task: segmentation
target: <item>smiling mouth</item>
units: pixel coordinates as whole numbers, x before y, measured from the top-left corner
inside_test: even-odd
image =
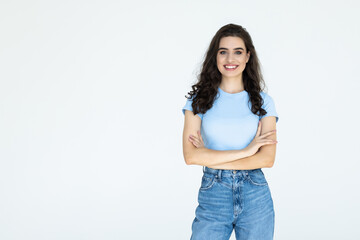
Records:
[[[231,71],[235,70],[238,66],[239,65],[224,65],[224,68],[229,71]]]

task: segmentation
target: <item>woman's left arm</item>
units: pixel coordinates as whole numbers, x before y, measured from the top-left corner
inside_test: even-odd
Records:
[[[264,152],[259,151],[253,155],[252,156],[236,160],[231,162],[227,162],[223,164],[214,165],[206,166],[215,169],[219,169],[230,170],[234,169],[235,170],[248,170],[262,168],[268,168],[272,167],[270,157]]]

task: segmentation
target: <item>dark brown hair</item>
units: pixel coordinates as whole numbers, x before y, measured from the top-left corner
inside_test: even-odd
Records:
[[[260,92],[264,90],[265,84],[261,71],[259,62],[256,51],[249,33],[242,26],[234,24],[227,24],[218,30],[212,40],[207,50],[200,74],[197,75],[198,82],[192,86],[192,91],[187,93],[191,96],[185,98],[193,98],[192,106],[194,115],[198,113],[204,113],[211,108],[215,99],[222,77],[220,72],[217,67],[216,57],[218,52],[219,45],[221,38],[229,36],[239,37],[245,42],[246,53],[250,52],[250,57],[242,74],[244,89],[249,93],[249,101],[251,101],[251,111],[255,114],[261,116],[265,115],[267,112],[261,108],[263,101]]]

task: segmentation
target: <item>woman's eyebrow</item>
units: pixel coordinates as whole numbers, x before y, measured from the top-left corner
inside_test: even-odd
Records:
[[[243,48],[239,47],[237,48],[232,49],[235,50],[239,50],[237,49],[245,50]],[[226,48],[220,47],[222,48],[217,49],[220,50],[229,50]]]

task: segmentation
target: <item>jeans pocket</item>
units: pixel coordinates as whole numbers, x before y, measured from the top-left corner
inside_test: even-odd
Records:
[[[267,181],[264,174],[261,169],[258,169],[254,171],[249,171],[248,176],[249,182],[254,185],[260,186],[264,186],[268,185]]]
[[[204,174],[202,178],[200,189],[202,191],[210,189],[214,184],[216,180],[215,177],[215,175],[207,173],[204,173]]]

